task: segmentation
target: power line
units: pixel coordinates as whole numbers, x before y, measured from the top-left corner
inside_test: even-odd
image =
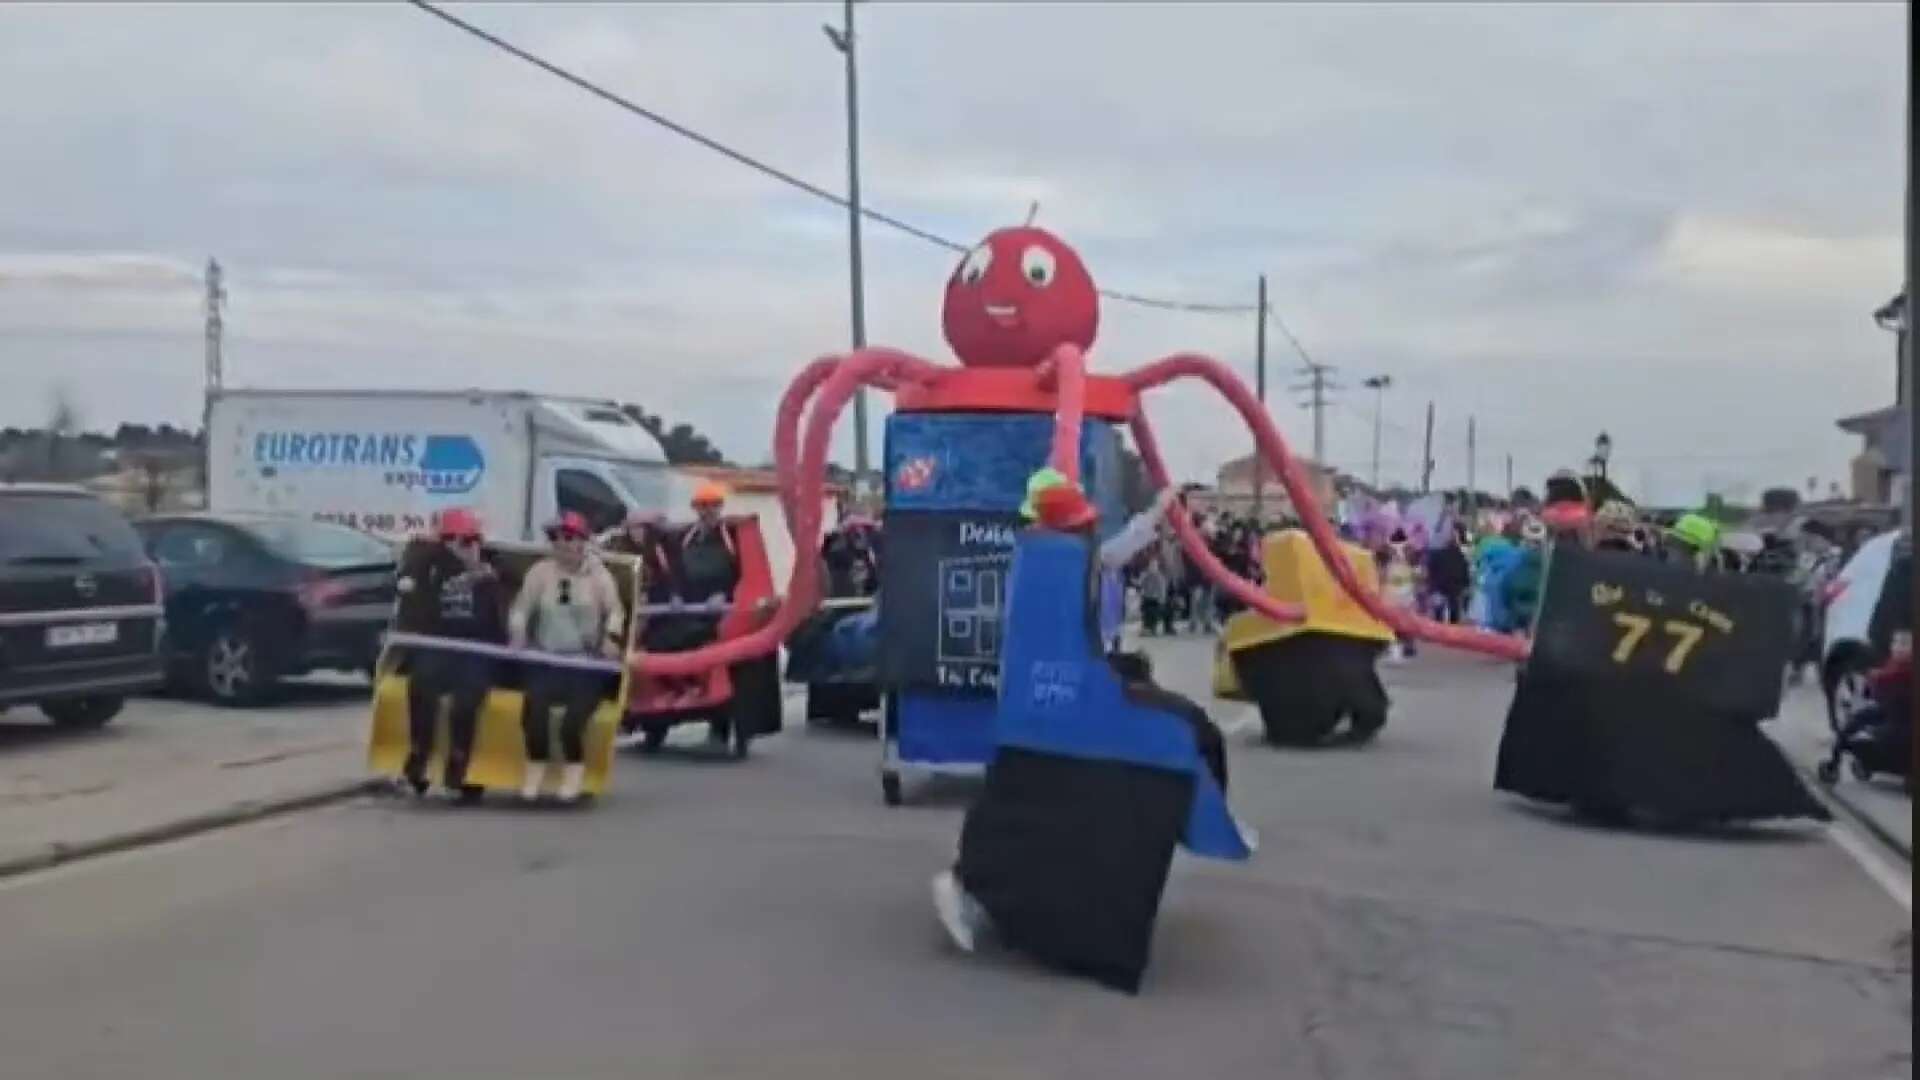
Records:
[[[512,56],[590,94],[777,181],[845,209],[854,210],[848,199],[756,158],[619,95],[445,11],[426,0],[406,0],[412,6]],[[1104,289],[1098,294],[1110,300],[1161,310],[1211,314],[1247,314],[1259,311],[1256,304],[1190,302]],[[955,253],[966,253],[972,247],[863,205],[858,208],[860,216]]]

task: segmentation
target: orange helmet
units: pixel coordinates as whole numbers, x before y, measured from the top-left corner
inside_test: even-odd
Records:
[[[695,491],[690,502],[696,508],[703,506],[719,506],[725,502],[728,494],[727,490],[722,484],[712,481],[708,481],[701,484]]]

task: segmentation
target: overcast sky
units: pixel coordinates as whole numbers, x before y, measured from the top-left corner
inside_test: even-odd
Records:
[[[1856,445],[1832,421],[1891,401],[1893,339],[1870,320],[1900,281],[1905,17],[1900,5],[1218,5],[862,5],[864,188],[870,205],[968,243],[1041,203],[1039,219],[1081,250],[1102,287],[1204,302],[1249,302],[1264,271],[1278,315],[1346,387],[1327,417],[1328,458],[1365,476],[1374,403],[1359,381],[1386,372],[1384,478],[1416,481],[1425,403],[1436,402],[1436,484],[1465,481],[1467,416],[1478,416],[1480,483],[1498,486],[1509,452],[1523,484],[1584,459],[1600,429],[1613,435],[1617,477],[1633,493],[1664,502],[1840,478]],[[615,109],[407,6],[7,4],[0,14],[0,337],[0,424],[37,424],[63,385],[91,424],[198,420],[202,371],[200,267],[217,254],[229,275],[228,380],[241,386],[484,386],[613,396],[697,425],[737,461],[765,459],[776,394],[802,362],[848,340],[845,214]],[[455,12],[663,113],[835,191],[845,183],[842,65],[818,29],[839,4],[456,5]],[[938,301],[954,255],[873,225],[867,230],[868,337],[944,360]],[[1252,375],[1253,317],[1176,314],[1107,302],[1095,369],[1119,372],[1177,348],[1210,351]],[[1223,405],[1196,391],[1167,391],[1149,404],[1176,470],[1199,479],[1248,442]],[[1303,454],[1312,425],[1287,392],[1300,358],[1277,331],[1268,340],[1272,412]]]

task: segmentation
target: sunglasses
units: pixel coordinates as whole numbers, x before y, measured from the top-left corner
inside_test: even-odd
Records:
[[[557,542],[578,542],[586,540],[586,536],[577,532],[553,530],[547,534],[550,541]]]
[[[558,603],[563,606],[570,606],[572,602],[572,583],[571,579],[562,578],[558,584]]]

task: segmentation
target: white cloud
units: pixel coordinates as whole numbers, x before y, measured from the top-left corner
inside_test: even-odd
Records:
[[[1483,481],[1513,452],[1522,481],[1579,458],[1602,426],[1679,498],[1708,471],[1766,482],[1784,471],[1839,477],[1850,443],[1830,423],[1888,395],[1890,341],[1868,317],[1898,280],[1902,58],[1900,9],[1889,5],[1440,6],[1020,4],[862,7],[863,148],[868,201],[967,243],[1041,202],[1040,219],[1080,246],[1101,285],[1191,299],[1249,302],[1262,271],[1289,326],[1352,387],[1375,370],[1395,373],[1383,450],[1388,475],[1413,479],[1426,399],[1438,402],[1439,480],[1464,478],[1464,417],[1480,417]],[[200,266],[215,253],[229,270],[230,370],[247,382],[508,384],[633,398],[698,424],[738,457],[755,457],[787,373],[847,339],[845,215],[635,118],[400,5],[152,5],[0,7],[0,143],[14,148],[0,205],[0,366],[21,389],[0,403],[0,423],[34,422],[55,379],[72,383],[98,418],[190,420],[198,414]],[[818,31],[837,3],[745,5],[461,5],[454,12],[832,191],[844,186],[842,64]],[[938,292],[954,256],[876,225],[868,228],[869,337],[940,356]],[[1252,321],[1107,305],[1096,362],[1113,371],[1178,348],[1209,350],[1251,373]],[[1150,402],[1177,470],[1199,476],[1246,441],[1218,404],[1184,390]],[[1370,455],[1370,401],[1350,388],[1328,422],[1328,457],[1362,468]],[[1298,359],[1277,333],[1269,341],[1273,412],[1304,451],[1310,427],[1285,390]]]

